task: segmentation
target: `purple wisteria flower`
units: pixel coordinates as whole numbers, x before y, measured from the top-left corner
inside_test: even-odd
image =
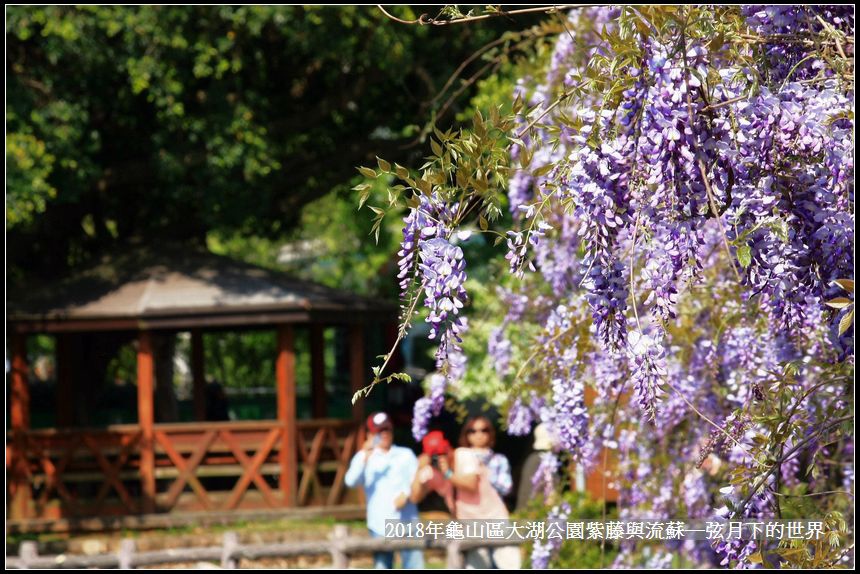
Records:
[[[412,430],[413,436],[416,441],[421,441],[428,431],[429,423],[431,418],[439,415],[444,407],[445,397],[448,381],[445,376],[439,373],[433,373],[428,377],[429,395],[417,400],[413,409]]]
[[[501,325],[493,328],[489,336],[487,352],[492,361],[493,367],[496,373],[500,378],[504,378],[509,373],[512,350],[511,342],[505,337],[505,326]]]
[[[572,509],[567,501],[553,507],[547,515],[546,524],[546,532],[557,532],[556,536],[548,535],[545,540],[539,539],[535,541],[531,556],[531,567],[537,569],[547,569],[551,560],[557,555],[565,538],[566,524],[571,514]],[[557,535],[560,531],[561,535]]]
[[[762,6],[718,9],[741,12],[754,35],[767,36],[763,42],[737,47],[751,57],[739,59],[699,33],[688,35],[670,25],[658,35],[643,28],[620,30],[619,9],[596,8],[571,11],[566,34],[560,34],[545,77],[520,81],[515,92],[526,105],[515,120],[514,135],[539,120],[512,144],[507,200],[514,225],[507,232],[507,265],[513,274],[496,289],[506,317],[489,334],[487,353],[500,378],[510,379],[512,337],[528,359],[513,384],[507,416],[508,434],[524,436],[541,420],[557,438],[557,449],[545,455],[533,483],[548,496],[559,461],[573,455],[587,470],[607,448],[617,457],[617,474],[610,487],[618,489],[620,519],[713,517],[715,481],[738,472],[754,478],[763,443],[772,433],[755,422],[762,411],[787,398],[805,397],[792,422],[802,429],[791,435],[786,448],[805,441],[804,453],[780,463],[779,488],[806,484],[808,492],[854,487],[847,445],[814,435],[832,414],[850,411],[851,396],[841,384],[822,385],[822,379],[853,360],[853,329],[837,334],[841,314],[823,305],[828,299],[851,296],[833,281],[854,278],[854,118],[853,85],[838,66],[844,56],[819,57],[845,32],[853,38],[853,9],[823,6]],[[449,218],[429,197],[411,224],[411,260],[404,248],[405,266],[422,275],[430,268],[456,276],[463,268],[450,243]],[[427,298],[434,338],[440,342],[438,369],[450,376],[460,369],[456,345],[465,302],[462,282],[433,271],[434,286]],[[703,565],[750,566],[749,555],[768,549],[759,542],[708,543],[677,544],[657,554],[643,553],[636,541],[620,543],[619,565],[665,565],[673,555]],[[596,93],[581,85],[593,66],[614,65],[609,93]],[[620,31],[637,45],[633,58],[619,56],[607,38]],[[805,472],[804,463],[838,458],[842,474]],[[743,517],[766,517],[773,501],[756,496]],[[546,568],[553,558],[550,546],[536,544],[533,565]],[[415,410],[418,423],[433,416],[432,392]],[[596,393],[586,410],[583,396],[586,385]],[[731,508],[743,497],[727,492]],[[853,42],[840,46],[853,58]],[[790,385],[773,384],[782,376]]]
[[[530,406],[523,403],[523,400],[518,396],[509,409],[507,420],[507,434],[514,436],[527,436],[531,431],[531,427],[534,420],[534,415]]]
[[[466,301],[466,291],[464,285],[466,279],[465,262],[461,248],[440,237],[420,242],[420,260],[419,268],[423,278],[425,298],[424,304],[430,311],[426,321],[431,325],[429,339],[438,338],[440,342],[437,354],[437,360],[444,360],[452,350],[456,349],[461,340],[459,335],[467,326],[462,317],[458,316]]]
[[[422,397],[416,401],[413,408],[412,427],[412,433],[416,442],[420,442],[428,431],[430,420],[432,418],[433,402],[430,397]]]
[[[553,428],[560,448],[569,453],[577,460],[581,460],[581,450],[589,439],[588,416],[584,401],[584,386],[581,382],[563,378],[557,378],[552,381],[553,409],[555,413]]]
[[[555,452],[545,452],[540,454],[540,462],[535,474],[531,477],[532,493],[541,493],[544,499],[548,499],[553,493],[558,485],[559,477],[558,473],[561,466],[561,462]]]
[[[727,566],[734,564],[737,569],[758,568],[760,565],[749,562],[748,558],[754,553],[761,550],[758,543],[754,540],[726,540],[715,542],[714,548],[718,555],[722,557],[720,565]],[[752,497],[741,515],[743,519],[755,519],[768,518],[773,515],[769,510],[768,496],[763,494],[757,494]],[[740,501],[740,494],[735,487],[731,485],[720,489],[720,493],[726,498],[728,504],[716,510],[716,517],[723,520],[728,520],[732,515],[731,507],[736,507]]]
[[[403,237],[398,254],[399,279],[402,295],[406,294],[413,279],[418,263],[416,255],[419,251],[422,242],[434,238],[447,236],[453,215],[453,209],[445,204],[438,195],[420,195],[418,206],[410,209],[404,220]]]
[[[550,423],[552,416],[544,398],[533,390],[529,392],[527,400],[518,396],[508,411],[507,423],[508,427],[507,434],[514,436],[527,436],[531,431],[532,424],[538,421]]]
[[[656,402],[663,393],[661,388],[666,375],[665,352],[660,340],[646,334],[635,331],[630,334],[631,350],[628,355],[632,382],[637,394],[638,403],[643,412],[652,420],[656,417]]]

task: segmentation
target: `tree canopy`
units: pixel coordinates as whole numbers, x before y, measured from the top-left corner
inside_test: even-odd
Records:
[[[512,24],[502,20],[481,28],[415,31],[393,24],[373,7],[64,6],[60,7],[10,7],[7,11],[7,242],[11,270],[51,274],[81,262],[117,243],[170,239],[203,242],[210,231],[241,236],[278,237],[299,223],[302,206],[355,178],[355,167],[379,154],[405,161],[423,151],[412,144],[435,105],[433,99],[456,66],[487,41]],[[413,10],[400,8],[398,14],[414,18]]]

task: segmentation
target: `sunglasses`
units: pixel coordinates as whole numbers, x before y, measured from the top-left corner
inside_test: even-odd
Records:
[[[490,430],[485,427],[481,427],[483,428],[472,428],[467,430],[467,434],[483,433],[488,434],[489,434]]]

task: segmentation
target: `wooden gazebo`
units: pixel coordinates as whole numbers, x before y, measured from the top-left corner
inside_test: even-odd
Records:
[[[396,317],[396,305],[360,297],[199,250],[175,249],[168,253],[142,249],[109,259],[90,269],[45,288],[28,287],[9,294],[7,302],[7,348],[12,358],[7,393],[10,408],[7,438],[7,519],[16,524],[112,517],[276,509],[310,506],[337,507],[349,502],[343,480],[347,465],[362,437],[363,402],[353,405],[351,418],[327,418],[322,328],[336,326],[348,332],[350,388],[359,389],[368,381],[365,334],[370,325],[389,332]],[[205,422],[203,333],[208,330],[238,330],[251,328],[277,330],[276,386],[277,418],[273,420]],[[80,337],[121,332],[137,340],[137,423],[85,428],[72,426],[68,407],[75,392],[87,393],[85,382],[76,373],[82,366]],[[195,422],[157,423],[153,396],[156,374],[153,337],[190,331]],[[36,333],[56,336],[56,384],[57,422],[54,429],[31,429],[26,338]],[[306,325],[310,338],[313,419],[297,420],[294,327]],[[350,402],[350,395],[335,399]]]

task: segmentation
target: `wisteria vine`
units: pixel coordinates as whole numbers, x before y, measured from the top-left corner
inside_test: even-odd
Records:
[[[574,8],[563,21],[548,70],[517,81],[513,117],[485,120],[478,112],[471,134],[436,133],[434,161],[428,163],[420,181],[405,177],[413,192],[400,253],[401,284],[408,310],[422,291],[440,373],[431,377],[430,395],[416,403],[414,433],[418,439],[439,409],[453,363],[459,381],[465,368],[461,346],[467,301],[464,253],[450,239],[472,217],[505,248],[508,278],[499,282],[506,315],[491,329],[487,349],[499,378],[511,389],[506,421],[509,434],[525,436],[538,421],[552,429],[558,448],[544,457],[534,485],[544,491],[563,458],[591,467],[609,450],[617,457],[620,518],[777,517],[798,493],[822,491],[822,506],[838,513],[853,508],[853,431],[847,423],[853,416],[854,85],[853,80],[854,10],[851,6],[627,7]],[[668,563],[673,551],[700,565],[808,564],[776,543],[711,544],[689,543],[651,557],[651,564]],[[504,194],[514,226],[496,231],[487,223],[500,214]],[[535,544],[532,565],[546,568],[557,549]],[[638,545],[623,543],[617,564],[634,564]],[[487,167],[493,145],[506,140],[505,156]],[[551,517],[568,516],[569,508],[556,507]],[[835,550],[818,560],[842,561]],[[493,126],[507,138],[492,140]]]

